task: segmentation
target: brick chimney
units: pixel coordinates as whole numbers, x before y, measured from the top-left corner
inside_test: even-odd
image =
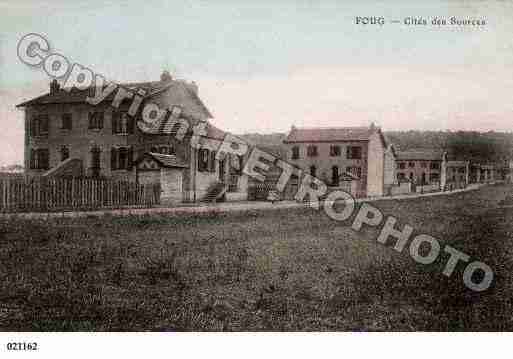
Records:
[[[51,81],[50,86],[50,94],[52,94],[57,93],[60,89],[60,85],[56,79],[55,79]]]
[[[160,81],[163,82],[168,82],[172,80],[172,77],[168,70],[164,70],[161,75],[160,77]]]

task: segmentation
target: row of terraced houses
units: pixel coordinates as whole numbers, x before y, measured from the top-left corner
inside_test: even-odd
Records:
[[[221,197],[226,200],[251,200],[251,187],[259,184],[242,173],[243,157],[232,156],[218,160],[215,153],[226,133],[214,125],[212,115],[200,98],[197,84],[173,78],[165,71],[159,81],[122,84],[129,89],[144,89],[147,94],[144,101],[151,101],[164,108],[176,105],[182,108],[182,116],[191,126],[204,121],[207,131],[200,139],[201,149],[190,147],[192,132],[187,132],[183,141],[176,140],[176,129],[169,126],[165,119],[150,130],[139,129],[134,118],[127,115],[129,104],[127,100],[116,109],[110,107],[113,95],[94,107],[85,101],[91,90],[63,90],[56,81],[52,82],[48,93],[17,105],[25,112],[25,167],[27,176],[107,178],[144,183],[160,183],[162,203],[194,202]],[[450,159],[442,149],[400,152],[386,138],[379,127],[372,124],[367,127],[305,128],[292,127],[283,143],[283,152],[286,160],[295,166],[296,172],[285,192],[285,197],[292,197],[300,182],[302,174],[307,173],[324,181],[332,189],[341,188],[358,197],[373,197],[421,190],[428,191],[463,187],[469,184],[499,179],[503,174],[491,165],[471,163],[461,159]]]

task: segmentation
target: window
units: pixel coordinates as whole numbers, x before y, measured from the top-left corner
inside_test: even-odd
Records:
[[[431,182],[436,181],[434,182],[439,181],[439,174],[437,173],[431,173],[430,176],[430,180]]]
[[[294,146],[292,149],[292,157],[290,157],[294,160],[296,160],[300,158],[300,148],[298,146]]]
[[[421,182],[422,180],[421,184],[423,185],[427,184],[426,177],[426,173],[422,173]]]
[[[421,167],[423,168],[427,168],[427,163],[424,161],[421,162]]]
[[[339,170],[338,166],[333,166],[332,169],[332,185],[335,186],[339,186],[340,182]]]
[[[431,162],[430,167],[430,169],[435,170],[439,170],[440,168],[440,164],[437,162]]]
[[[102,129],[103,127],[103,123],[104,113],[102,112],[90,112],[89,115],[89,129]]]
[[[316,167],[314,166],[310,166],[310,174],[312,177],[316,177]]]
[[[334,156],[340,156],[341,154],[341,150],[340,146],[336,145],[332,145],[331,147],[330,145],[330,156],[336,157]]]
[[[47,149],[32,149],[30,153],[30,169],[46,170],[49,169],[49,150]]]
[[[403,173],[398,173],[397,176],[398,181],[404,181],[405,179],[405,174]]]
[[[347,149],[347,159],[361,159],[362,157],[362,148],[358,146],[349,146]]]
[[[215,172],[215,161],[216,153],[215,151],[211,151],[210,153],[209,166],[209,171],[211,172]]]
[[[307,147],[307,156],[310,157],[314,157],[318,156],[317,146],[311,145]]]
[[[346,172],[350,173],[358,177],[359,178],[361,178],[362,173],[361,168],[362,167],[346,167]]]
[[[46,136],[48,135],[49,123],[49,119],[48,115],[44,114],[46,115],[40,115],[32,119],[30,125],[30,130],[31,136]]]
[[[234,175],[242,175],[242,171],[244,164],[244,159],[242,155],[231,156],[230,165],[231,163],[230,173]]]
[[[198,171],[200,172],[204,172],[208,171],[209,153],[210,151],[207,149],[200,149],[198,152]]]
[[[225,169],[226,157],[225,159],[219,160],[219,181],[224,183],[225,179]]]
[[[72,128],[72,114],[70,113],[63,113],[61,117],[61,129],[66,130],[71,130]]]
[[[414,168],[415,166],[415,162],[408,162],[408,167],[410,168]]]
[[[398,168],[401,169],[405,169],[406,167],[404,162],[400,162],[399,164],[398,162]]]
[[[61,161],[64,161],[69,158],[69,148],[66,146],[62,146],[61,149]]]
[[[228,188],[227,191],[230,192],[237,192],[238,190],[238,186],[239,176],[235,175],[231,175],[229,178]]]
[[[133,117],[128,116],[127,112],[114,111],[112,114],[112,134],[134,134],[134,121]]]
[[[461,167],[458,169],[458,173],[461,173],[459,174],[464,173],[465,173],[465,167]]]
[[[101,149],[96,146],[91,149],[91,173],[93,177],[99,177],[101,168]]]
[[[111,170],[131,170],[133,165],[133,147],[112,147],[111,152]]]
[[[413,172],[410,172],[409,177],[409,179],[412,183],[414,180],[414,176]]]

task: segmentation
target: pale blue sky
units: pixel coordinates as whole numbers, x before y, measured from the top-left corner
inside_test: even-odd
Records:
[[[48,79],[41,70],[28,68],[16,58],[16,44],[28,32],[42,33],[49,39],[53,49],[117,81],[157,80],[162,69],[168,68],[178,77],[197,81],[201,97],[217,118],[213,121],[222,128],[236,132],[257,131],[263,132],[286,131],[291,125],[326,126],[362,125],[374,120],[385,129],[441,129],[512,130],[511,120],[513,81],[511,74],[513,59],[513,4],[500,1],[365,1],[198,1],[43,1],[0,1],[0,119],[7,129],[0,136],[4,149],[0,163],[19,161],[22,156],[23,131],[19,113],[12,108],[18,101],[46,91]],[[423,17],[429,21],[433,16],[485,18],[488,24],[484,27],[419,27],[391,24],[380,26],[355,26],[355,17],[372,15],[399,20],[409,16]]]

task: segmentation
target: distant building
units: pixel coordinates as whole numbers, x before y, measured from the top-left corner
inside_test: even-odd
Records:
[[[450,189],[465,188],[470,182],[470,162],[468,161],[448,160],[444,159],[442,166],[442,174],[441,187],[446,189]]]
[[[441,172],[443,157],[443,151],[439,150],[425,150],[397,151],[396,162],[396,177],[398,182],[402,182],[409,181],[415,184],[421,185],[434,184],[439,184],[441,180]]]
[[[372,196],[383,196],[385,180],[385,153],[387,148],[381,129],[372,125],[368,127],[304,128],[293,127],[284,141],[287,161],[299,168],[304,172],[322,180],[331,187],[340,187],[343,181],[352,180],[356,182],[353,191],[354,195],[359,197]]]

